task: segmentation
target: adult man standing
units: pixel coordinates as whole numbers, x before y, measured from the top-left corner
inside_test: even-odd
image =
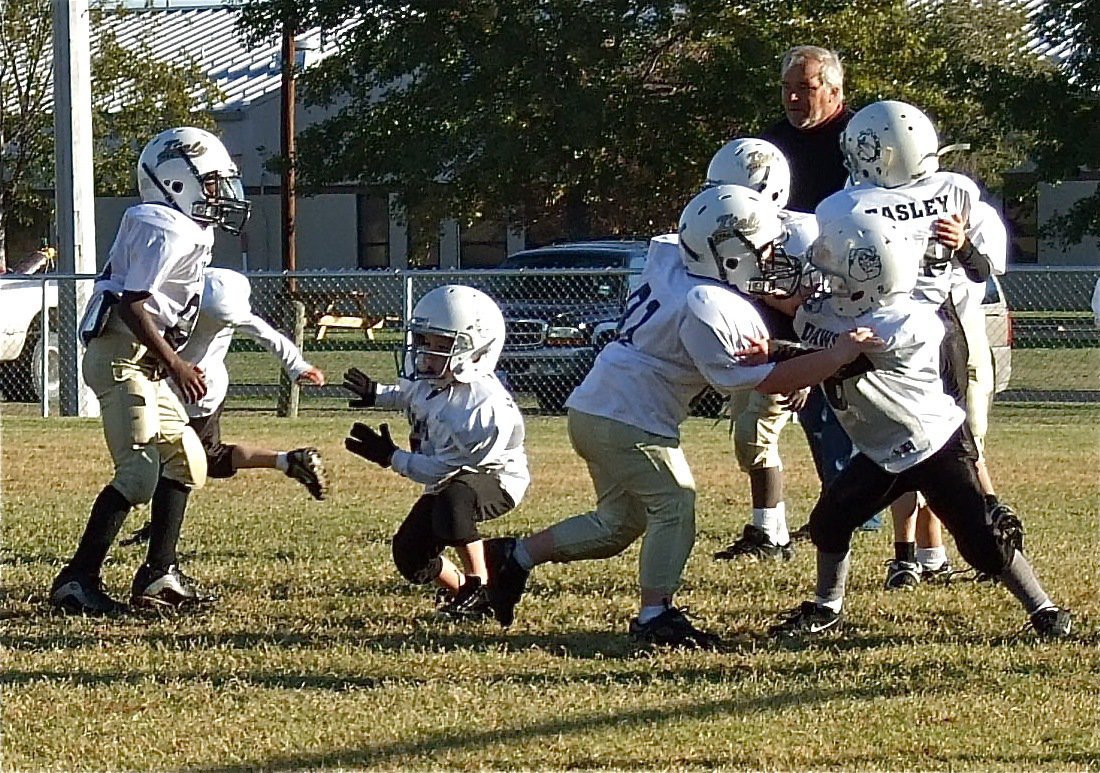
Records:
[[[835,52],[816,46],[795,46],[784,55],[781,66],[781,92],[785,117],[766,130],[761,136],[780,148],[791,167],[791,189],[787,209],[812,213],[822,199],[843,187],[848,176],[840,149],[839,138],[854,112],[844,104],[843,67]]]
[[[840,146],[840,137],[854,113],[844,103],[843,68],[837,53],[818,46],[804,45],[791,48],[783,57],[781,64],[781,94],[785,117],[763,132],[760,136],[780,148],[790,167],[790,191],[786,209],[799,212],[813,212],[818,204],[829,195],[843,188],[848,176]],[[798,411],[799,422],[806,434],[816,469],[823,486],[827,486],[846,465],[852,454],[852,443],[825,400],[820,387],[811,389],[805,403]],[[780,489],[772,491],[763,491],[759,494],[768,502],[782,497]],[[874,530],[881,526],[881,515],[875,515],[863,528]],[[805,538],[807,534],[804,526],[791,534],[794,539]]]

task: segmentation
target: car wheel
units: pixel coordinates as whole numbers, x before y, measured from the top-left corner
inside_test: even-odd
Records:
[[[17,402],[38,402],[42,393],[42,367],[43,357],[47,357],[48,398],[52,400],[57,398],[59,387],[59,371],[60,363],[57,333],[51,330],[48,347],[43,344],[39,319],[35,319],[29,328],[23,349],[18,358],[5,369],[3,380],[3,390],[7,399]]]
[[[50,332],[48,346],[44,345],[41,335],[33,348],[31,362],[32,366],[31,381],[34,391],[33,401],[39,402],[43,393],[43,357],[46,361],[46,388],[45,392],[50,402],[56,402],[59,396],[60,358],[57,333]]]

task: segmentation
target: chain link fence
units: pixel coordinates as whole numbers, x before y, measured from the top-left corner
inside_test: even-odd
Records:
[[[292,390],[276,360],[256,342],[237,335],[227,362],[232,383],[227,408],[277,409],[281,412],[343,409],[348,396],[339,385],[345,370],[354,365],[385,382],[397,376],[397,355],[404,341],[403,325],[417,299],[433,287],[450,283],[473,285],[497,300],[505,315],[508,333],[499,371],[526,411],[559,412],[570,391],[586,374],[600,348],[613,338],[616,324],[638,271],[609,269],[581,270],[519,270],[300,272],[293,274],[251,273],[252,310],[299,343],[306,358],[326,373],[329,385]],[[1001,401],[1100,403],[1100,332],[1089,306],[1100,268],[1017,268],[999,279],[1008,313],[994,291],[986,298],[991,341],[1005,343],[1003,351],[995,352]],[[6,402],[36,403],[44,414],[56,415],[59,380],[75,378],[75,367],[60,360],[58,345],[57,286],[89,276],[54,275],[0,276],[0,392]],[[716,395],[703,394],[695,413],[713,416],[721,407]]]

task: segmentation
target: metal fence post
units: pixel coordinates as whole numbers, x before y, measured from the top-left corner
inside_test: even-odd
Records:
[[[280,371],[280,383],[277,415],[281,417],[297,418],[299,411],[301,388],[296,381],[292,381],[284,371]],[[305,319],[305,304],[301,301],[294,299],[291,303],[292,319],[292,339],[295,345],[301,350],[304,343]]]

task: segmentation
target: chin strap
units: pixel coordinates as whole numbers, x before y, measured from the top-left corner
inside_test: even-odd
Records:
[[[958,143],[946,146],[938,150],[935,154],[937,158],[954,151],[967,151],[971,149],[971,143]]]

